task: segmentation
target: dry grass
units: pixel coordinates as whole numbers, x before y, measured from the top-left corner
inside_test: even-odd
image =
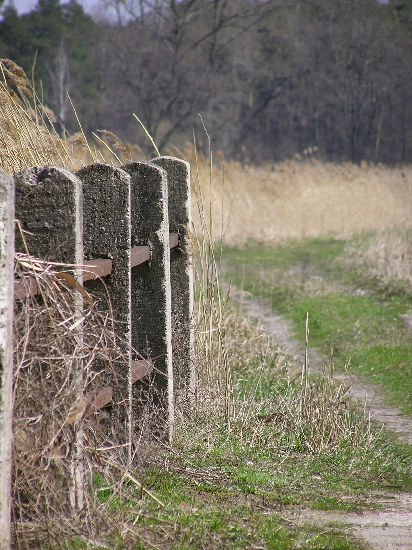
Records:
[[[147,492],[129,472],[144,462],[145,451],[150,453],[150,442],[144,447],[136,432],[134,442],[124,439],[124,431],[115,422],[117,415],[112,413],[123,404],[112,403],[110,408],[96,412],[90,400],[97,388],[121,383],[118,362],[124,363],[123,351],[116,337],[111,316],[100,312],[93,303],[85,299],[54,271],[55,267],[25,255],[18,255],[15,274],[26,284],[35,277],[40,293],[39,297],[28,296],[16,304],[14,323],[15,352],[14,393],[15,410],[14,414],[13,503],[14,547],[19,549],[52,548],[68,548],[73,537],[86,543],[91,540],[103,540],[107,534],[120,533],[125,529],[125,512],[117,513],[111,507],[111,500],[127,495],[129,501],[134,500],[139,508],[139,499]],[[96,489],[93,481],[97,475],[103,482],[103,488],[111,493],[111,498],[105,503],[101,502]],[[131,463],[127,450],[134,444],[135,454]],[[141,426],[145,424],[142,411]]]
[[[63,549],[72,548],[73,539],[85,547],[107,547],[104,541],[108,535],[128,538],[135,531],[126,510],[113,507],[113,502],[124,499],[139,511],[144,496],[155,501],[156,505],[163,505],[149,490],[141,485],[135,473],[153,453],[154,440],[146,440],[145,426],[151,421],[150,389],[145,408],[139,407],[139,428],[131,441],[124,435],[129,432],[119,424],[117,412],[125,403],[111,403],[110,407],[96,411],[92,400],[96,390],[110,384],[115,394],[117,384],[122,385],[122,371],[117,365],[125,363],[124,346],[116,337],[110,313],[103,313],[56,272],[54,266],[25,255],[17,255],[16,274],[23,283],[29,285],[34,277],[40,293],[37,297],[29,296],[17,302],[14,320],[15,355],[14,390],[13,509],[14,544],[15,549],[32,550],[38,548]],[[102,491],[111,495],[103,501],[99,496]]]
[[[219,256],[215,249],[213,237],[213,229],[210,217],[206,215],[207,205],[204,201],[202,186],[199,172],[195,170],[192,181],[193,182],[194,210],[197,214],[198,224],[194,226],[192,253],[194,260],[194,268],[196,296],[194,317],[195,329],[196,373],[195,410],[198,412],[206,410],[211,406],[217,416],[224,416],[227,426],[230,426],[232,411],[232,369],[228,360],[227,345],[227,335],[223,320],[225,299],[219,283]]]
[[[227,434],[236,433],[237,444],[273,445],[275,441],[284,443],[286,448],[298,445],[302,451],[317,454],[345,445],[354,449],[367,444],[371,437],[370,419],[366,413],[355,413],[349,402],[349,387],[344,384],[336,384],[329,372],[315,381],[309,378],[306,365],[300,365],[275,344],[260,328],[256,323],[246,319],[231,303],[219,284],[219,277],[221,256],[214,243],[214,205],[209,200],[215,184],[212,163],[196,157],[194,163],[193,186],[197,219],[195,226],[202,238],[194,240],[197,259],[196,279],[198,296],[196,313],[197,385],[194,433],[202,440],[214,444],[214,437],[221,438],[221,421],[226,426]],[[185,438],[185,431],[193,435],[188,426],[189,421],[185,418],[185,424],[179,436]],[[243,381],[252,382],[245,393],[241,388]]]
[[[367,236],[361,241],[356,241],[345,247],[345,261],[363,266],[372,277],[376,277],[385,284],[400,284],[410,292],[412,289],[412,233],[410,228],[397,228],[380,230],[373,234]]]
[[[10,60],[1,58],[0,65],[3,80],[0,84],[0,115],[1,119],[0,134],[0,144],[2,153],[0,159],[0,168],[6,172],[12,174],[30,166],[49,164],[55,164],[71,168],[82,166],[75,157],[75,145],[84,144],[83,136],[76,135],[72,141],[61,140],[54,126],[56,119],[54,113],[40,103],[23,69]]]
[[[120,166],[130,159],[133,154],[142,152],[138,146],[127,146],[114,133],[104,130],[99,130],[94,134],[95,146],[86,139],[79,120],[79,131],[72,135],[60,135],[57,129],[58,125],[55,114],[41,102],[22,68],[9,59],[0,59],[0,129],[0,169],[10,174],[15,174],[26,168],[34,166],[51,165],[61,166],[71,170],[77,170],[88,164],[99,162]]]
[[[177,431],[177,439],[180,445],[194,446],[199,445],[212,449],[227,444],[238,449],[278,449],[281,454],[298,452],[312,455],[316,455],[346,448],[354,452],[359,448],[366,449],[373,446],[377,437],[373,432],[368,411],[356,409],[350,399],[350,386],[344,382],[336,382],[332,376],[333,366],[326,367],[323,376],[311,377],[307,367],[288,355],[272,341],[256,322],[249,320],[235,307],[229,301],[222,306],[219,329],[221,341],[225,350],[226,367],[231,372],[230,401],[230,414],[229,423],[224,415],[227,405],[225,391],[217,391],[214,383],[210,386],[200,377],[196,415],[186,420]],[[209,369],[217,368],[216,357]],[[200,353],[199,360],[205,359]]]
[[[213,238],[218,239],[223,235],[225,244],[236,245],[243,244],[250,239],[257,241],[278,242],[287,239],[300,239],[332,233],[344,237],[367,230],[405,226],[409,226],[412,218],[412,204],[410,200],[410,190],[412,186],[412,167],[395,168],[379,165],[353,165],[348,163],[339,165],[308,158],[292,160],[259,167],[245,166],[235,162],[224,163],[221,157],[210,178],[210,167],[208,161],[200,157],[198,161],[199,181],[203,182],[202,189],[205,204],[211,203],[211,213],[214,220],[218,220],[213,229]],[[184,153],[189,160],[193,158],[193,152],[188,148]],[[199,219],[194,222],[199,225]]]

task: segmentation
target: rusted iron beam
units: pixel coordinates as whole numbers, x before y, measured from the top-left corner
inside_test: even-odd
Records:
[[[84,264],[85,269],[83,275],[83,281],[87,281],[105,277],[112,273],[113,265],[113,260],[100,258],[98,259],[85,261]],[[14,281],[14,300],[22,299],[27,296],[36,296],[39,292],[37,282],[33,277],[24,282],[18,281]],[[150,260],[151,254],[149,246],[136,246],[131,249],[131,265],[134,267]],[[174,248],[178,246],[179,242],[179,235],[176,233],[169,233],[169,242],[170,248]]]
[[[110,404],[113,398],[113,390],[112,386],[104,386],[86,393],[85,398],[86,406],[84,416],[87,417]],[[134,361],[131,364],[131,368],[132,384],[150,374],[153,370],[153,361],[150,359],[146,359],[142,360]]]
[[[112,273],[113,263],[112,259],[95,259],[95,260],[84,261],[85,270],[83,276],[83,280],[86,281],[104,277]]]
[[[143,263],[151,259],[151,254],[150,247],[148,246],[135,246],[137,247],[132,247],[131,252],[131,263],[132,267],[134,267]]]
[[[98,410],[102,409],[106,406],[112,401],[113,395],[113,390],[111,386],[105,386],[88,392],[85,397],[87,404],[84,416],[89,416]]]
[[[178,233],[169,233],[169,244],[170,248],[174,248],[178,246],[179,244],[179,237]]]
[[[14,300],[22,299],[27,296],[36,296],[39,292],[38,286],[35,278],[30,277],[26,279],[24,283],[19,280],[14,280]]]
[[[95,260],[85,261],[84,266],[83,281],[88,281],[104,277],[111,274],[113,262],[111,259],[97,259]],[[35,277],[27,277],[24,282],[20,280],[14,280],[14,300],[19,300],[29,296],[35,296],[39,294],[39,288]],[[65,272],[61,272],[63,275]]]
[[[131,370],[132,384],[149,374],[153,371],[153,361],[150,359],[146,359],[142,360],[138,360],[131,363]]]

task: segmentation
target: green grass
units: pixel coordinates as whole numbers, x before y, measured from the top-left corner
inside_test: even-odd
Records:
[[[136,546],[123,546],[142,549],[156,547],[170,549],[199,548],[244,549],[257,547],[270,548],[312,548],[360,550],[365,547],[352,537],[346,528],[335,524],[318,526],[315,520],[317,510],[343,514],[378,508],[371,495],[377,491],[412,491],[412,447],[386,440],[383,434],[375,435],[372,442],[365,441],[355,450],[348,440],[322,453],[298,452],[288,439],[280,437],[275,425],[269,425],[256,436],[258,422],[252,418],[241,428],[241,419],[235,420],[230,430],[206,417],[204,427],[199,420],[185,423],[184,429],[178,430],[172,456],[167,450],[157,456],[153,466],[134,475],[164,503],[164,507],[147,497],[142,500],[138,490],[132,486],[127,485],[127,495],[137,497],[133,500],[107,489],[104,479],[98,476],[94,479],[98,497],[103,502],[115,496],[116,512],[122,511],[134,525]],[[270,397],[278,374],[272,367],[266,374],[268,383],[262,386],[261,399]],[[288,514],[296,509],[302,511],[303,523],[288,519]],[[242,377],[253,376],[254,371],[242,372]],[[305,510],[312,510],[305,522]]]
[[[154,547],[174,550],[211,548],[222,549],[245,549],[252,548],[361,550],[365,547],[350,535],[343,516],[339,526],[339,514],[367,510],[377,507],[369,495],[373,490],[412,490],[412,478],[410,468],[412,456],[410,447],[377,440],[374,446],[353,452],[348,448],[317,455],[288,453],[273,440],[271,445],[241,443],[234,433],[227,433],[225,438],[215,433],[216,440],[200,448],[198,435],[194,424],[187,433],[178,434],[174,456],[167,455],[168,468],[152,467],[140,472],[139,478],[166,505],[162,508],[149,498],[141,499],[137,489],[135,501],[122,496],[124,512],[134,524],[135,536],[127,543],[113,534],[110,547],[119,549],[128,548],[148,549]],[[315,525],[316,510],[336,512],[330,524]],[[301,510],[302,520],[298,523],[288,518],[288,511]],[[101,478],[95,478],[96,489],[106,486]],[[305,522],[304,509],[313,509]],[[92,548],[78,544],[74,549]],[[134,492],[129,486],[129,496]]]
[[[309,315],[310,333],[310,340],[313,345],[320,347],[326,352],[333,346],[335,354],[339,356],[346,355],[348,350],[361,349],[379,342],[384,346],[390,346],[410,339],[403,320],[396,312],[390,310],[385,306],[366,296],[355,296],[339,294],[331,294],[326,296],[312,297],[298,300],[291,308],[287,316],[295,322],[296,332],[300,338],[304,338],[305,333],[306,311]]]
[[[276,350],[263,357],[258,353],[246,362],[239,351],[233,367],[233,398],[235,413],[229,428],[213,408],[186,419],[177,430],[172,453],[167,447],[157,449],[151,465],[134,474],[164,505],[141,495],[137,488],[128,485],[126,492],[116,494],[98,475],[94,480],[97,497],[113,513],[123,513],[133,528],[133,534],[125,538],[114,532],[110,548],[185,550],[266,548],[273,549],[361,550],[366,547],[351,534],[345,515],[380,508],[373,495],[412,491],[412,448],[369,426],[360,412],[351,410],[344,395],[337,404],[334,391],[319,378],[309,381],[307,391],[314,398],[313,412],[318,405],[330,410],[331,419],[341,427],[329,442],[328,433],[318,434],[318,421],[312,425],[310,415],[299,417],[300,404],[308,405],[299,377],[292,381],[284,364],[279,364]],[[344,241],[318,239],[276,248],[225,249],[226,270],[228,278],[258,296],[269,298],[274,306],[292,320],[298,337],[304,337],[306,310],[310,313],[310,342],[328,353],[333,345],[336,363],[342,365],[351,356],[350,367],[393,389],[393,400],[406,402],[412,361],[409,337],[399,313],[408,301],[404,296],[389,297],[381,293],[376,282],[361,286],[358,275],[342,270],[339,258],[344,249]],[[317,448],[311,440],[321,435],[327,443]],[[316,522],[317,512],[324,514],[322,524]],[[324,521],[325,513],[333,512],[330,521]],[[268,415],[274,419],[266,423],[262,421]],[[367,293],[352,292],[353,288]]]
[[[404,403],[403,408],[407,413],[412,413],[412,347],[409,345],[403,345],[393,346],[380,344],[360,350],[354,350],[351,355],[351,362],[353,370],[360,374],[365,375],[373,382],[383,385],[390,390],[391,402],[397,404]]]
[[[285,494],[283,499],[263,489],[269,485],[268,472],[262,475],[257,467],[248,474],[240,469],[233,469],[227,479],[228,487],[224,486],[210,494],[193,476],[193,469],[189,475],[182,474],[170,476],[168,472],[157,470],[147,471],[144,475],[145,482],[150,483],[157,496],[166,503],[166,507],[160,510],[150,506],[150,502],[145,503],[147,507],[141,513],[140,529],[141,535],[140,543],[142,548],[151,548],[142,541],[149,539],[147,534],[151,532],[151,542],[157,547],[183,550],[195,548],[246,549],[256,547],[287,549],[295,548],[312,549],[312,548],[360,550],[364,547],[346,532],[333,526],[329,528],[317,526],[311,521],[298,526],[283,517],[289,507],[304,504],[300,498],[293,499],[287,495],[287,487],[282,488]],[[344,509],[337,504],[331,499],[332,509]],[[176,489],[171,492],[170,487],[171,478],[176,484]]]
[[[224,247],[226,278],[253,295],[269,299],[274,309],[293,321],[297,338],[303,339],[305,335],[306,311],[309,315],[310,344],[319,347],[327,357],[332,351],[337,365],[341,368],[350,363],[349,369],[366,376],[385,387],[389,394],[388,399],[406,412],[412,413],[412,392],[410,382],[412,375],[411,347],[412,337],[400,315],[412,308],[412,297],[397,281],[384,285],[375,277],[369,277],[361,266],[354,268],[341,261],[346,241],[329,238],[321,239],[317,238],[300,243],[293,242],[277,247],[258,246],[239,249]]]
[[[204,417],[186,421],[176,434],[173,455],[166,449],[158,449],[152,466],[133,474],[164,503],[163,507],[147,496],[143,499],[138,488],[128,482],[118,494],[100,475],[93,476],[97,499],[108,508],[109,514],[119,514],[133,525],[133,534],[126,539],[114,532],[107,547],[121,550],[130,548],[142,550],[155,547],[174,550],[211,548],[222,549],[244,549],[253,548],[362,550],[364,546],[352,536],[344,524],[346,512],[360,512],[378,507],[371,496],[376,491],[412,491],[412,447],[387,440],[384,435],[376,433],[372,441],[366,439],[355,448],[350,440],[342,438],[341,442],[322,452],[312,453],[303,445],[293,444],[294,427],[290,426],[285,434],[274,423],[263,427],[254,415],[247,418],[234,418],[230,429],[210,414]],[[263,365],[262,382],[259,392],[255,396],[256,404],[270,400],[275,406],[279,395],[286,395],[288,387],[272,359]],[[239,370],[241,376],[235,384],[235,401],[242,400],[256,381],[256,367],[254,363]],[[335,512],[334,521],[342,515],[342,525],[329,524],[316,525],[316,510]],[[287,515],[298,510],[303,519],[298,523]],[[73,548],[81,550],[100,547],[77,543]],[[300,385],[296,383],[289,391],[298,392]],[[310,510],[305,521],[305,510]]]

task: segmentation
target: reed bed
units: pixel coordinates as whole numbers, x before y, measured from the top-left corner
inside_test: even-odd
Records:
[[[212,238],[218,240],[222,237],[226,245],[242,245],[248,242],[278,242],[290,239],[301,239],[329,234],[344,238],[363,231],[387,228],[408,227],[412,218],[412,204],[410,198],[412,186],[412,166],[392,167],[368,164],[356,165],[347,163],[337,164],[322,161],[309,157],[303,157],[263,166],[250,166],[231,161],[225,162],[222,155],[217,155],[210,179],[208,160],[198,155],[198,169],[200,180],[204,182],[202,190],[205,204],[212,205],[205,215],[215,219]],[[193,152],[188,148],[183,152],[188,159],[193,159]],[[200,228],[200,220],[196,216],[195,222]]]
[[[58,131],[58,122],[54,113],[40,99],[23,69],[11,60],[0,58],[0,137],[0,169],[10,174],[14,174],[28,167],[44,165],[60,166],[75,171],[88,164],[99,162],[120,166],[131,159],[132,155],[142,153],[141,147],[125,144],[112,132],[105,130],[95,130],[92,140],[88,140],[77,117],[74,104],[72,106],[80,129],[74,134],[62,133]]]

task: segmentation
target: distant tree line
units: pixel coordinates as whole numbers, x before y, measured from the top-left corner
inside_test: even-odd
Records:
[[[62,132],[76,130],[77,123],[66,92],[70,95],[85,130],[109,129],[130,143],[143,143],[144,136],[132,113],[137,113],[161,150],[191,141],[193,131],[204,142],[205,129],[211,137],[214,150],[223,150],[227,156],[254,162],[283,159],[305,151],[316,151],[321,158],[359,163],[363,160],[395,163],[412,162],[412,0],[390,0],[386,3],[368,0],[100,0],[102,9],[112,2],[112,17],[89,16],[75,0],[63,5],[57,0],[40,0],[32,12],[19,16],[13,5],[3,7],[0,25],[0,56],[11,58],[30,74],[33,66],[37,91],[54,111]]]

